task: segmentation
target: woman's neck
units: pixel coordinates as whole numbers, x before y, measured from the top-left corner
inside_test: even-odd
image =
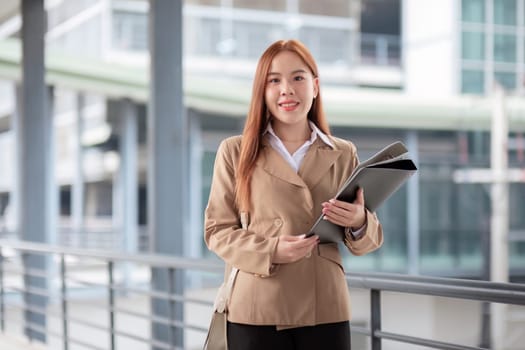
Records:
[[[304,142],[310,138],[311,132],[308,122],[303,125],[289,125],[278,123],[280,124],[273,123],[272,126],[273,130],[282,142]]]

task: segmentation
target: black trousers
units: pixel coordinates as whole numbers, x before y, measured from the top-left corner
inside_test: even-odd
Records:
[[[248,325],[228,322],[227,328],[228,346],[229,350],[326,350],[351,350],[349,321],[336,323],[324,324],[313,326],[295,328],[277,331],[275,326],[262,326]]]

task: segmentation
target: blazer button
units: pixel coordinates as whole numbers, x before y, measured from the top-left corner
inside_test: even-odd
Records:
[[[278,227],[281,227],[283,223],[281,219],[275,219],[274,221],[274,225]]]

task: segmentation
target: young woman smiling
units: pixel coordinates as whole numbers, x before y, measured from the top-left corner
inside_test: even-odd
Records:
[[[336,192],[358,163],[356,148],[351,142],[331,136],[322,105],[317,65],[308,49],[298,40],[281,40],[270,45],[259,59],[253,84],[252,96],[243,134],[223,140],[217,152],[210,195],[205,215],[205,239],[207,246],[226,262],[225,276],[229,276],[232,266],[239,269],[228,307],[228,344],[230,350],[285,349],[307,350],[312,349],[350,350],[350,299],[338,244],[320,244],[317,236],[304,237],[321,211],[325,219],[346,228],[344,244],[352,254],[363,255],[380,247],[383,241],[382,228],[375,214],[366,210],[361,189],[353,204],[332,199]],[[248,228],[241,228],[240,213],[249,214]]]

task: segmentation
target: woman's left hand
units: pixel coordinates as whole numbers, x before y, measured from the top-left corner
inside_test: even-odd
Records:
[[[358,230],[366,223],[366,213],[363,189],[359,188],[357,192],[356,198],[353,203],[350,203],[334,199],[331,199],[327,202],[322,203],[323,208],[322,211],[324,219],[340,226],[353,228],[351,230]]]

